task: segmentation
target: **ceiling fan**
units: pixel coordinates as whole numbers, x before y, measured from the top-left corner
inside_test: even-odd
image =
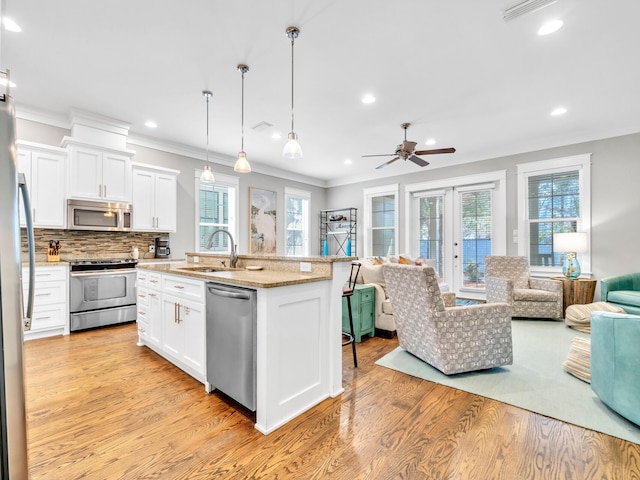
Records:
[[[375,168],[380,169],[396,161],[401,158],[406,161],[409,160],[421,167],[429,165],[429,162],[418,157],[417,155],[426,155],[437,154],[454,153],[456,148],[448,148],[424,150],[414,150],[418,142],[408,141],[406,138],[407,129],[412,124],[408,123],[402,123],[401,126],[404,130],[404,141],[398,145],[395,152],[390,154],[372,155],[365,155],[362,157],[374,157],[395,155],[395,157]]]

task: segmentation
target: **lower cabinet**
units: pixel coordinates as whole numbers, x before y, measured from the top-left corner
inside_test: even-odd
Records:
[[[180,276],[163,274],[141,269],[137,272],[138,301],[138,327],[139,345],[146,345],[198,380],[205,383],[205,322],[206,314],[204,281]]]
[[[59,266],[41,266],[35,268],[35,279],[34,304],[30,330],[24,333],[25,340],[69,333],[68,322],[68,283],[69,271],[67,266]],[[24,310],[26,315],[28,290],[29,286],[29,268],[23,268],[22,275],[23,284]]]
[[[367,335],[373,337],[375,333],[375,292],[374,287],[361,285],[356,285],[351,300],[352,315],[354,327],[354,336],[357,342],[361,341],[362,336]],[[342,303],[342,329],[345,333],[350,331],[347,299],[343,296]]]

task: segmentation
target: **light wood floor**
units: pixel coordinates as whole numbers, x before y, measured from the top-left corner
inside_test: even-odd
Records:
[[[326,401],[266,437],[254,429],[252,418],[216,394],[206,395],[203,386],[145,347],[136,347],[136,326],[132,324],[60,337],[30,341],[25,344],[30,472],[32,479],[325,479],[592,479],[640,479],[640,446],[534,414],[511,406],[375,366],[373,362],[396,346],[398,341],[380,338],[366,339],[358,347],[360,368],[354,370],[349,348],[344,349],[344,384],[347,391],[340,397]]]

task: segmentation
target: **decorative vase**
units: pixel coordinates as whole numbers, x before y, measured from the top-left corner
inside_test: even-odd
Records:
[[[346,244],[346,256],[351,256],[351,242],[350,237],[347,237]]]
[[[562,268],[563,275],[567,278],[574,279],[579,277],[581,273],[581,269],[575,254],[570,252],[565,258]]]
[[[328,256],[328,245],[327,240],[328,239],[324,238],[323,243],[323,256]]]

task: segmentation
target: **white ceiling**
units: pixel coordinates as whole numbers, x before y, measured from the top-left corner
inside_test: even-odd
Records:
[[[428,136],[439,140],[433,148],[456,146],[456,154],[424,157],[433,163],[424,169],[640,131],[640,64],[638,60],[640,4],[637,0],[564,0],[505,24],[502,12],[521,0],[185,0],[113,0],[100,2],[81,0],[5,0],[5,13],[23,27],[22,33],[2,32],[1,68],[10,68],[18,111],[43,113],[66,120],[72,107],[130,122],[130,136],[140,142],[158,140],[204,152],[206,112],[202,89],[210,89],[214,94],[211,104],[210,146],[230,166],[241,147],[241,77],[235,66],[244,62],[251,68],[245,78],[245,151],[256,172],[273,173],[282,169],[325,186],[422,170],[413,163],[399,161],[381,170],[374,170],[385,158],[360,158],[367,154],[391,153],[403,137],[401,122],[412,122],[407,136],[423,150]],[[284,160],[280,155],[290,128],[291,46],[284,30],[291,24],[302,30],[295,44],[295,125],[305,156],[300,160]],[[562,18],[565,27],[550,36],[536,36],[537,27],[550,18]],[[569,110],[563,117],[550,117],[550,110],[561,104]],[[374,94],[378,101],[367,106],[360,101],[365,92]],[[275,126],[259,133],[250,128],[263,121]],[[159,124],[154,131],[143,126],[150,118]],[[277,129],[284,138],[275,142],[269,135]]]

